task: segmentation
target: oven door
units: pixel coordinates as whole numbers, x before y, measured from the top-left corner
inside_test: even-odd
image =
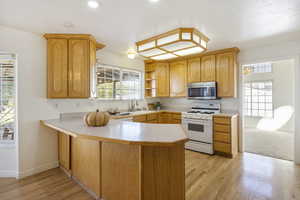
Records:
[[[188,90],[188,98],[191,99],[216,99],[217,97],[216,91],[216,87],[189,87]]]
[[[182,122],[182,124],[186,132],[189,139],[192,140],[207,143],[211,144],[213,141],[213,135],[212,120],[207,120],[189,119],[183,119]]]

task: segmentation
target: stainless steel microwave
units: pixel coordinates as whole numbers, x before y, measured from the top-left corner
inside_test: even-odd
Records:
[[[199,82],[197,83],[192,83],[188,84],[188,99],[192,99],[207,100],[217,99],[217,83],[215,82]]]

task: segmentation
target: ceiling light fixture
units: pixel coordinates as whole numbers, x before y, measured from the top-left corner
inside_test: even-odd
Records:
[[[136,43],[137,49],[138,54],[146,58],[154,60],[164,60],[188,55],[200,53],[207,50],[207,44],[209,40],[206,36],[194,28],[179,28],[174,30],[164,33]]]
[[[99,6],[99,2],[95,0],[89,0],[88,2],[88,6],[91,8],[98,8]]]
[[[129,59],[135,59],[136,55],[136,53],[134,49],[132,48],[131,48],[127,51],[127,55]]]
[[[155,3],[159,1],[160,0],[149,0],[150,2]]]

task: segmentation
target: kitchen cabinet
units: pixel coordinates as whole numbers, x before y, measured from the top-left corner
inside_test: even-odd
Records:
[[[185,97],[187,93],[187,61],[186,60],[182,61],[170,62],[170,97]]]
[[[96,50],[104,47],[104,45],[97,43],[91,35],[85,34],[45,34],[44,36],[47,40],[47,98],[90,98],[90,85],[91,81],[90,76],[92,69],[95,65],[96,61]]]
[[[62,133],[60,132],[58,132],[58,148],[59,156],[58,154],[59,162],[60,166],[64,168],[64,169],[68,171],[71,170],[70,159],[70,136]]]
[[[159,111],[161,112],[139,115],[133,116],[133,121],[135,122],[152,123],[172,124],[181,124],[181,113],[176,113],[163,111]]]
[[[170,94],[170,85],[169,68],[169,64],[167,63],[157,63],[156,66],[155,70],[156,78],[156,91],[157,97],[168,97]]]
[[[228,53],[218,54],[216,60],[217,60],[216,75],[216,79],[218,86],[218,96],[221,97],[236,97],[237,85],[237,68],[235,60],[236,58],[235,53],[231,52]]]
[[[201,65],[200,58],[196,58],[192,59],[189,59],[188,62],[188,83],[199,82],[201,81],[201,67],[200,67]]]
[[[209,55],[207,56],[203,56],[201,59],[201,82],[208,82],[215,81],[216,79],[215,75],[216,71],[215,59],[215,55]]]
[[[88,98],[90,95],[90,74],[89,57],[90,59],[89,52],[89,41],[87,40],[70,39],[69,42],[69,68],[68,72],[69,82],[69,92],[68,96],[72,98]]]
[[[214,150],[216,154],[222,155],[230,157],[234,157],[238,152],[238,115],[228,116],[219,115],[215,115],[213,119],[214,146]]]
[[[64,39],[49,39],[48,41],[47,52],[48,64],[47,75],[48,73],[47,82],[48,88],[47,95],[48,93],[48,98],[63,98],[68,96],[68,41]]]
[[[237,55],[240,49],[236,48],[231,48],[229,49],[225,49],[204,53],[197,55],[173,60],[163,61],[152,61],[152,63],[146,63],[145,73],[145,77],[150,77],[146,82],[147,87],[145,93],[145,97],[185,97],[187,92],[187,84],[195,82],[217,82],[217,89],[218,97],[223,98],[231,98],[237,96]],[[154,84],[155,80],[157,84]]]

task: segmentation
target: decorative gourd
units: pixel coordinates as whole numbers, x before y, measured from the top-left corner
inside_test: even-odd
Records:
[[[107,112],[99,112],[98,108],[96,111],[97,112],[93,112],[87,113],[84,117],[84,122],[89,126],[96,126],[94,127],[100,126],[104,126],[109,122],[110,116]]]

